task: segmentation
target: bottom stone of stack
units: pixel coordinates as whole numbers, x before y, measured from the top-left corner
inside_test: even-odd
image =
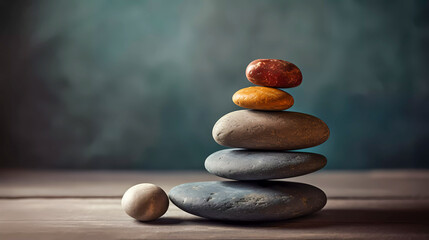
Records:
[[[320,210],[325,206],[327,199],[325,193],[318,188],[307,184],[282,181],[218,181],[216,182],[198,182],[182,184],[173,188],[169,193],[170,200],[179,208],[189,213],[202,217],[215,220],[238,221],[271,221],[284,220],[310,214]]]

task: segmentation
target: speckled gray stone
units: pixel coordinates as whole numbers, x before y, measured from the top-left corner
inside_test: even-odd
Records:
[[[199,182],[182,184],[173,188],[169,193],[169,197],[172,202],[181,209],[192,214],[210,219],[236,221],[268,221],[283,220],[297,217],[313,213],[321,209],[325,206],[327,199],[323,191],[313,186],[307,184],[279,181],[226,181],[222,182]]]
[[[221,177],[238,180],[255,180],[276,179],[293,177],[310,173],[318,170],[324,167],[327,161],[323,155],[313,153],[297,152],[271,151],[260,151],[240,149],[226,149],[214,153],[207,157],[205,164],[205,168],[211,173]]]
[[[253,149],[266,150],[293,150],[317,146],[327,140],[329,136],[329,128],[323,121],[314,116],[302,113],[287,111],[272,112],[251,110],[240,110],[226,114],[217,121],[213,128],[212,134],[214,139],[218,144],[229,147]]]

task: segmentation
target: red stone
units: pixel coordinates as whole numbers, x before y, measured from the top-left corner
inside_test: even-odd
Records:
[[[247,66],[246,71],[246,76],[249,81],[257,85],[265,86],[269,87],[286,88],[296,87],[301,84],[302,80],[302,74],[300,70],[297,66],[292,63],[283,60],[273,59],[258,59],[253,61]]]

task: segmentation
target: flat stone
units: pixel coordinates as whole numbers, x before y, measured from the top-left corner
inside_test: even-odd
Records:
[[[279,111],[287,109],[291,107],[294,103],[293,97],[289,94],[281,90],[275,88],[267,87],[249,87],[238,90],[233,96],[232,99],[235,104],[241,107],[245,108],[258,110]]]
[[[324,167],[327,162],[326,158],[322,155],[313,153],[299,152],[267,151],[260,151],[240,149],[226,149],[224,150],[218,151],[208,156],[205,162],[205,168],[211,173],[218,176],[230,179],[241,180],[260,180],[285,178],[298,176],[310,173],[318,170]]]
[[[181,209],[189,213],[209,219],[235,221],[271,221],[288,219],[310,214],[320,210],[325,206],[327,199],[325,194],[322,190],[310,185],[298,183],[279,181],[252,181],[248,182],[238,181],[222,181],[220,182],[199,182],[182,184],[173,188],[169,193],[169,197],[172,202]]]
[[[220,118],[214,126],[212,133],[214,140],[221,145],[230,147],[265,150],[292,150],[313,147],[325,142],[329,136],[329,128],[324,122],[316,117],[307,114],[289,111],[273,112],[249,110],[239,110],[227,114]]]

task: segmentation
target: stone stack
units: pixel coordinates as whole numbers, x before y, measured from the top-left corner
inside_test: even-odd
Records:
[[[192,214],[211,219],[234,221],[264,221],[283,220],[313,213],[323,208],[326,203],[326,196],[323,191],[313,186],[301,183],[271,180],[293,177],[307,174],[325,167],[327,159],[322,155],[313,153],[289,151],[316,146],[326,141],[329,136],[329,129],[323,121],[311,115],[296,112],[284,111],[292,106],[294,101],[292,96],[277,88],[289,88],[298,86],[302,80],[302,74],[298,67],[287,61],[272,59],[259,59],[250,63],[246,70],[246,76],[250,82],[260,86],[249,87],[237,91],[233,97],[233,102],[239,106],[251,110],[240,110],[229,113],[218,120],[213,129],[213,137],[218,144],[232,148],[219,151],[212,154],[205,160],[205,167],[211,173],[221,177],[239,181],[196,182],[183,184],[175,187],[169,193],[170,200],[181,209]]]

